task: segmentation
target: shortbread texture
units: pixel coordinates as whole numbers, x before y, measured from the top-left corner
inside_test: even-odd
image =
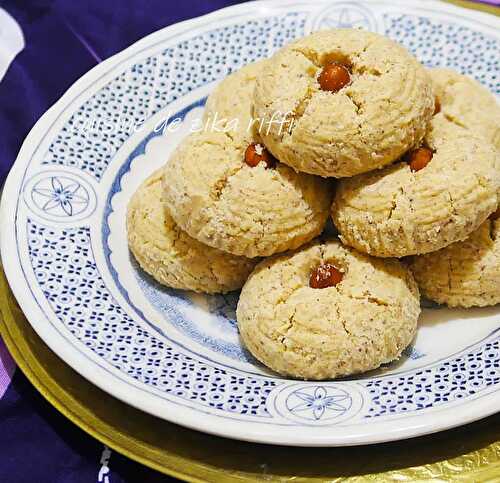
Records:
[[[478,82],[471,78],[449,69],[443,68],[433,68],[428,71],[433,84],[434,90],[440,110],[449,121],[465,128],[475,135],[482,137],[500,150],[500,107],[495,96]]]
[[[257,77],[260,75],[267,61],[262,60],[247,65],[234,72],[220,82],[214,90],[209,96],[206,103],[203,120],[208,130],[214,127],[222,126],[234,135],[242,136],[248,143],[253,142],[259,130],[259,124],[255,119],[253,113],[253,105],[252,101]]]
[[[257,261],[232,255],[204,245],[189,236],[179,228],[165,209],[162,198],[162,170],[159,170],[147,179],[139,188],[129,202],[127,216],[127,230],[129,247],[142,269],[152,276],[160,283],[176,289],[183,289],[206,293],[223,293],[241,288]]]
[[[210,246],[238,255],[250,257],[266,256],[297,247],[311,240],[321,232],[327,220],[332,197],[330,182],[321,178],[297,172],[279,162],[275,168],[269,169],[262,162],[255,167],[247,166],[244,161],[247,143],[226,133],[194,133],[185,139],[173,154],[166,166],[163,179],[165,200],[176,223],[192,237]]]
[[[421,141],[434,111],[434,98],[431,82],[425,68],[403,47],[389,39],[374,33],[352,29],[337,29],[317,32],[285,46],[270,59],[257,79],[254,102],[255,117],[263,121],[262,137],[266,145],[279,160],[297,170],[326,177],[348,177],[382,167],[394,161],[407,150]],[[318,77],[323,67],[333,61],[346,65],[351,70],[351,83],[335,93],[321,90]],[[284,127],[276,121],[285,116],[286,122]]]
[[[402,161],[380,170],[340,181],[332,208],[332,216],[343,242],[366,253],[381,257],[401,257],[432,252],[464,239],[477,229],[498,206],[498,191],[500,187],[500,172],[498,168],[498,154],[494,147],[482,139],[469,134],[467,130],[448,121],[440,112],[432,120],[424,142],[434,151],[432,160],[423,170],[413,172],[407,163]]]
[[[414,258],[411,264],[411,269],[423,295],[433,301],[453,307],[480,307],[500,304],[500,220],[492,220],[488,219],[465,241],[455,243],[439,251]]]
[[[398,358],[414,337],[420,312],[419,292],[411,273],[397,260],[374,259],[334,241],[309,245],[297,251],[265,259],[254,270],[242,290],[237,309],[237,321],[242,340],[251,353],[266,366],[283,375],[306,379],[330,379],[370,370]],[[336,286],[320,289],[310,288],[309,283],[310,272],[323,263],[333,263],[344,275],[342,281]]]

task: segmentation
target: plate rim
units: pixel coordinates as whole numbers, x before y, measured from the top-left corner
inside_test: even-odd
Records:
[[[454,414],[460,414],[459,408],[444,408],[421,415],[405,416],[405,428],[394,428],[389,431],[378,431],[377,427],[387,427],[388,421],[373,422],[369,425],[371,429],[368,433],[361,428],[347,437],[329,434],[325,431],[320,435],[311,435],[290,440],[297,428],[292,426],[277,434],[275,429],[257,422],[231,421],[224,417],[224,428],[219,423],[223,418],[211,412],[209,417],[195,409],[186,407],[168,407],[170,415],[165,414],[167,401],[145,403],[140,393],[155,395],[136,386],[113,380],[111,388],[105,370],[96,363],[64,343],[64,336],[58,335],[53,327],[45,322],[33,297],[27,297],[26,280],[19,281],[17,277],[22,271],[22,267],[16,263],[17,257],[10,256],[13,249],[12,238],[14,233],[17,197],[12,195],[22,183],[23,168],[27,166],[33,153],[46,132],[46,127],[74,101],[76,93],[83,87],[92,85],[93,81],[110,72],[131,54],[148,48],[167,33],[173,34],[188,26],[197,28],[211,21],[222,20],[230,13],[247,13],[251,7],[282,11],[284,6],[305,5],[305,1],[289,0],[282,1],[264,0],[227,7],[197,18],[184,21],[164,28],[145,37],[91,69],[72,85],[60,99],[39,119],[26,138],[5,184],[0,209],[0,215],[8,229],[2,229],[0,242],[2,259],[10,286],[32,326],[45,343],[70,366],[93,384],[128,404],[161,418],[215,435],[254,442],[299,446],[346,446],[384,442],[414,437],[454,427],[486,417],[497,412],[500,405],[500,389],[467,403],[465,417],[461,419]],[[492,19],[497,20],[490,15],[430,0],[423,2],[412,2],[419,6],[431,5],[444,13],[467,11],[467,20],[475,18],[491,27]],[[325,0],[318,0],[317,5],[332,3]],[[376,0],[364,0],[377,5]],[[396,2],[383,1],[390,5]]]
[[[114,433],[118,428],[112,425],[100,412],[90,411],[90,415],[86,417],[71,409],[75,402],[87,409],[89,408],[65,388],[58,379],[47,374],[48,362],[36,356],[32,348],[37,344],[45,344],[34,332],[34,340],[25,331],[35,331],[21,311],[15,316],[15,300],[6,280],[5,275],[0,264],[0,334],[14,358],[19,368],[45,399],[73,423],[102,443],[132,459],[151,468],[166,474],[194,482],[209,481],[225,482],[234,481],[234,471],[217,467],[205,465],[199,461],[183,457],[173,456],[170,451],[159,451],[143,444],[140,434],[135,433],[127,438],[115,437]],[[491,463],[487,457],[500,446],[500,442],[493,442],[484,447],[449,459],[414,465],[410,464],[400,468],[370,475],[407,477],[415,479],[424,475],[451,477],[459,471],[462,477],[474,478],[484,480],[493,477],[500,466],[500,459]],[[47,347],[45,352],[56,358],[62,369],[73,370]],[[262,481],[246,474],[238,475],[240,481]],[[448,461],[453,461],[454,474],[446,473]],[[456,469],[456,458],[464,459],[462,468]],[[141,452],[132,451],[130,442],[139,447]],[[470,472],[464,475],[461,471],[467,467]],[[113,402],[116,398],[105,393]],[[82,381],[94,389],[89,381]],[[262,451],[268,450],[266,446],[261,446]],[[470,466],[471,460],[478,468]],[[144,413],[145,418],[154,417]],[[76,377],[83,377],[75,371]],[[229,446],[232,440],[226,440]],[[124,404],[117,400],[116,404]],[[174,424],[166,421],[165,424]]]

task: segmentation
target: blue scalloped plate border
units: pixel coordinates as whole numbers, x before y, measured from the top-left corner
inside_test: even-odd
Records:
[[[109,242],[114,235],[109,223],[134,161],[145,155],[157,132],[129,134],[126,129],[101,129],[89,136],[78,130],[90,119],[116,121],[125,109],[130,119],[148,121],[169,108],[183,119],[190,111],[205,104],[203,89],[242,64],[269,55],[282,44],[313,29],[351,25],[387,33],[415,52],[427,66],[446,64],[473,76],[498,94],[498,60],[492,55],[500,45],[496,19],[433,2],[410,2],[402,9],[397,2],[260,2],[231,8],[156,32],[89,72],[39,121],[24,144],[4,190],[1,212],[8,228],[2,231],[2,260],[15,295],[37,332],[57,354],[93,383],[134,406],[163,418],[197,429],[239,439],[291,445],[336,445],[363,444],[414,436],[458,425],[496,412],[500,406],[500,345],[498,311],[488,312],[490,332],[451,355],[410,369],[333,382],[317,383],[286,380],[265,372],[233,342],[229,343],[203,333],[185,311],[196,306],[188,293],[161,292],[163,314],[172,326],[152,323],[136,302],[140,296],[133,283],[143,282],[140,273],[134,282],[120,274],[126,263],[117,268]],[[234,298],[208,302],[208,312],[215,312],[219,323],[229,323]],[[407,355],[414,360],[424,356],[415,349]],[[145,295],[153,311],[156,302]]]

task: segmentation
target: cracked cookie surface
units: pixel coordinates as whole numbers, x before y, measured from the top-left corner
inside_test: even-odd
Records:
[[[204,122],[209,128],[218,121],[221,125],[231,129],[233,135],[240,135],[249,143],[254,141],[259,128],[253,116],[253,105],[251,101],[253,97],[256,79],[261,73],[267,61],[268,60],[262,60],[247,65],[234,72],[220,82],[208,98],[206,104],[203,118]],[[245,102],[241,100],[250,100]]]
[[[465,238],[480,226],[497,207],[500,178],[498,168],[498,154],[493,146],[483,140],[472,135],[466,130],[446,120],[441,112],[433,117],[424,142],[433,152],[433,158],[423,170],[413,172],[407,162],[402,161],[378,171],[340,181],[332,208],[332,218],[340,233],[343,242],[366,253],[382,257],[397,257],[432,252]]]
[[[254,97],[255,118],[264,120],[261,135],[266,145],[277,158],[297,170],[326,177],[348,177],[387,165],[421,140],[434,110],[434,98],[430,79],[425,69],[400,45],[375,33],[352,29],[339,29],[317,32],[284,47],[270,59],[258,77]],[[333,61],[349,67],[351,82],[335,93],[322,90],[318,80],[322,68]],[[285,114],[285,126],[275,122]]]
[[[241,288],[257,261],[232,255],[204,245],[190,237],[178,227],[166,210],[162,198],[162,169],[149,177],[138,189],[129,202],[127,213],[127,231],[129,247],[141,267],[159,282],[170,287],[206,293],[222,293]]]
[[[479,83],[471,78],[446,68],[434,68],[428,70],[440,110],[449,121],[467,129],[476,135],[482,137],[495,146],[497,150],[500,149],[500,107],[495,96]]]
[[[299,250],[269,258],[257,265],[244,286],[237,306],[237,321],[242,340],[253,355],[267,366],[284,375],[307,379],[329,379],[370,370],[398,358],[414,337],[420,310],[418,289],[410,272],[399,261],[376,259],[344,246],[338,240],[322,243],[313,243]],[[327,288],[311,288],[309,284],[311,271],[323,263],[333,264],[344,274],[339,284]]]
[[[269,170],[263,161],[253,168],[245,163],[245,152],[248,146],[239,136],[232,137],[229,133],[194,133],[185,139],[173,154],[166,166],[163,178],[165,200],[175,221],[191,236],[208,245],[234,254],[250,257],[264,256],[298,247],[314,238],[322,231],[327,220],[332,197],[330,181],[302,173],[297,173],[281,162]]]
[[[479,307],[500,304],[500,219],[492,220],[488,219],[480,227],[464,241],[455,243],[439,251],[414,258],[411,263],[410,267],[421,290],[423,295],[433,301],[453,307]]]

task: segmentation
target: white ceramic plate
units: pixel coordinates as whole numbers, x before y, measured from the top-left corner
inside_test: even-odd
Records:
[[[291,445],[353,445],[393,440],[434,432],[490,415],[500,409],[500,307],[463,311],[432,307],[424,310],[416,342],[399,362],[361,377],[323,383],[286,380],[267,371],[243,349],[238,339],[234,311],[237,294],[208,297],[162,288],[137,268],[126,247],[125,206],[138,184],[163,163],[200,115],[207,95],[218,80],[244,64],[270,54],[285,43],[314,29],[354,25],[387,34],[408,47],[428,66],[447,65],[471,75],[493,90],[498,89],[498,54],[500,43],[498,19],[434,2],[360,1],[354,2],[278,1],[243,4],[161,30],[96,67],[82,78],[39,121],[26,140],[5,186],[1,210],[2,230],[1,237],[2,259],[11,287],[34,328],[53,351],[94,384],[127,403],[159,417],[202,431],[244,440]],[[180,119],[176,127],[162,121]]]

